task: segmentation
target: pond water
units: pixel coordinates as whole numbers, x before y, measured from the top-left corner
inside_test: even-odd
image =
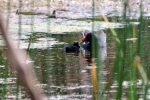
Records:
[[[102,18],[98,16],[100,11],[95,10],[94,16],[96,21],[92,22],[92,11],[91,6],[87,7],[88,6],[81,7],[76,5],[74,6],[70,6],[64,10],[58,10],[56,13],[57,18],[49,18],[46,14],[46,8],[39,8],[40,15],[23,15],[25,14],[16,15],[14,11],[10,15],[10,20],[9,24],[10,30],[10,34],[15,43],[18,43],[18,39],[20,42],[20,48],[26,50],[28,47],[30,39],[32,40],[29,53],[31,60],[28,60],[27,63],[32,63],[36,73],[38,79],[42,84],[36,84],[35,88],[36,87],[40,87],[44,89],[45,93],[49,96],[50,100],[94,100],[94,96],[93,91],[95,92],[93,88],[94,86],[93,82],[92,69],[93,71],[92,63],[92,59],[84,56],[81,52],[77,54],[71,53],[67,54],[64,49],[66,45],[70,45],[75,41],[81,41],[82,37],[82,31],[86,29],[92,30],[92,26],[94,30],[97,35],[102,29],[106,34],[107,38],[107,47],[101,49],[100,58],[96,64],[95,68],[99,71],[98,84],[98,88],[101,90],[97,93],[100,95],[103,95],[103,99],[106,100],[115,99],[117,84],[115,77],[111,74],[115,57],[115,43],[114,38],[109,29],[109,28],[113,28],[117,32],[120,39],[122,40],[122,36],[125,28],[125,24],[120,16],[121,16],[123,8],[122,9],[111,8],[115,5],[108,4],[99,5],[103,7],[103,8],[110,7],[109,9],[104,10],[104,14],[106,14],[111,22],[110,24],[104,22]],[[13,73],[17,73],[11,69],[6,57],[4,44],[2,39],[0,43],[1,47],[0,66],[0,72],[1,76],[0,81],[0,92],[3,98],[11,99],[20,98],[18,99],[31,97],[23,91],[26,90],[17,84],[17,79]],[[129,81],[128,75],[123,82],[122,86],[123,88],[123,92],[122,99],[127,100],[127,94],[133,91],[128,90],[129,84],[135,84]],[[133,9],[133,17],[128,18],[132,20],[131,24],[137,26],[140,24],[137,20],[139,16],[139,12],[135,13]],[[144,94],[140,89],[142,89],[142,81],[140,77],[137,82],[137,91],[138,96],[142,98]],[[145,11],[144,15],[148,22],[146,27],[148,27],[149,21],[149,13]],[[111,85],[109,90],[105,89],[109,82]],[[124,73],[128,73],[130,69],[126,68],[127,70],[124,71]],[[118,2],[117,8],[123,6]],[[112,11],[116,10],[113,14]],[[80,7],[77,10],[76,7]],[[7,14],[4,16],[7,18]],[[96,67],[100,67],[99,69]],[[149,98],[149,94],[147,97]]]

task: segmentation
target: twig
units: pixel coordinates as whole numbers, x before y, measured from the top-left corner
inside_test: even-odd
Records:
[[[27,56],[29,54],[30,48],[32,37],[32,35],[30,35],[29,43],[28,45],[27,52]]]
[[[137,67],[144,81],[144,84],[147,85],[149,84],[149,81],[145,71],[143,68],[143,66],[141,64],[141,60],[139,56],[136,56],[135,59],[135,64]]]
[[[42,89],[38,91],[34,88],[34,86],[36,82],[31,76],[32,76],[31,71],[31,65],[25,63],[26,59],[25,58],[26,55],[24,51],[19,49],[15,49],[14,47],[15,47],[12,40],[9,37],[7,33],[8,29],[5,26],[7,25],[4,25],[2,17],[2,13],[0,13],[0,29],[2,33],[2,35],[6,43],[7,49],[8,47],[8,51],[7,52],[11,62],[13,66],[14,66],[18,73],[17,75],[18,75],[20,80],[21,80],[23,84],[28,90],[30,94],[32,99],[35,100],[42,100],[44,96],[42,93],[41,95]],[[33,71],[32,73],[34,74]]]

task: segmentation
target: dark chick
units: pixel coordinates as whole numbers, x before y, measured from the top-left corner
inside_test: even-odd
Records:
[[[51,16],[52,18],[56,18],[56,10],[54,10]]]

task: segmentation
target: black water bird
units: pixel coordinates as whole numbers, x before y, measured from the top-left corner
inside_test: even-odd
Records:
[[[79,43],[80,42],[76,41],[72,44],[74,45],[66,46],[65,48],[65,52],[68,53],[79,53],[80,49],[79,51],[80,48]]]

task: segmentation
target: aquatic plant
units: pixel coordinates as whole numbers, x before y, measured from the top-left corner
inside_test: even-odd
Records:
[[[135,28],[135,26],[131,24],[132,20],[130,18],[131,14],[129,6],[127,4],[129,3],[126,1],[124,1],[124,6],[123,23],[125,24],[123,33],[116,33],[115,29],[109,28],[112,35],[116,44],[115,50],[115,54],[116,54],[114,62],[114,66],[111,71],[113,71],[111,75],[115,74],[117,83],[116,94],[116,100],[120,100],[122,98],[123,90],[123,81],[127,80],[131,82],[131,83],[128,84],[128,87],[127,98],[131,100],[139,99],[139,95],[137,93],[137,87],[136,83],[138,78],[137,75],[138,77],[137,69],[140,73],[140,74],[145,82],[146,83],[142,85],[145,87],[143,91],[144,91],[144,95],[143,98],[146,99],[147,97],[146,98],[148,87],[148,79],[145,71],[143,71],[147,68],[145,66],[146,64],[144,54],[144,34],[145,31],[144,26],[145,28],[144,22],[145,18],[143,16],[142,0],[140,3],[140,16],[139,20],[140,24],[139,25],[139,29],[138,33],[136,33]],[[100,3],[96,0],[94,0],[95,4],[95,5],[100,12],[102,17],[106,23],[107,22],[109,25],[109,22],[107,18],[102,12],[102,10],[98,4]],[[111,87],[111,84],[108,84],[106,87],[107,90],[110,85]],[[138,61],[137,59],[142,58],[141,63],[142,61],[142,66],[139,59]],[[129,71],[127,74],[126,70],[130,70]],[[137,55],[138,55],[139,58],[137,58],[136,54]],[[135,66],[135,61],[136,61],[136,65]],[[124,76],[128,76],[128,78],[126,77]],[[109,81],[107,82],[111,82],[113,81]],[[140,67],[135,67],[138,66]],[[136,58],[136,60],[134,59]],[[99,67],[101,67],[100,65]],[[106,89],[105,91],[107,91]],[[123,35],[120,35],[121,34]]]

